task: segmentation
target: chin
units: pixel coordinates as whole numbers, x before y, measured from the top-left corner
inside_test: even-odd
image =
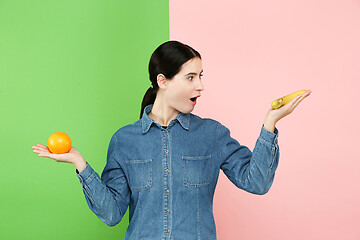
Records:
[[[184,113],[184,114],[189,113],[193,111],[195,107],[195,105],[194,105],[188,104],[190,105],[183,105],[173,106],[173,108],[179,112]]]
[[[181,111],[184,113],[189,113],[193,111],[194,109],[194,107],[190,107],[192,108],[185,110],[187,111]]]
[[[177,108],[176,110],[182,113],[187,114],[185,113],[189,113],[194,110],[193,109],[193,108]]]

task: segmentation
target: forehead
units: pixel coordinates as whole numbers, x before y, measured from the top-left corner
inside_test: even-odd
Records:
[[[189,60],[182,65],[180,72],[186,72],[191,71],[200,72],[202,69],[202,63],[200,58],[196,57]]]

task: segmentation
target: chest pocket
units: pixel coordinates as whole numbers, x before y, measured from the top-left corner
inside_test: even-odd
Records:
[[[139,191],[151,188],[152,184],[152,159],[146,159],[144,160],[128,160],[125,162],[128,170],[129,185],[131,190],[134,191]]]
[[[184,186],[189,187],[204,187],[209,185],[210,183],[211,176],[212,170],[212,166],[211,155],[207,155],[205,156],[182,156],[182,172],[183,182]]]

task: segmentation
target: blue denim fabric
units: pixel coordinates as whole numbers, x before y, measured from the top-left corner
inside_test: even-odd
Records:
[[[167,130],[148,116],[152,108],[152,103],[145,108],[141,119],[132,124],[127,125],[117,130],[113,135],[110,141],[107,156],[107,162],[100,178],[88,163],[81,173],[76,170],[79,179],[88,205],[100,220],[110,226],[114,226],[120,222],[129,205],[129,224],[125,236],[125,240],[145,239],[158,240],[162,239],[183,240],[203,240],[216,239],[216,230],[213,213],[213,197],[220,169],[235,186],[248,192],[261,195],[267,193],[272,185],[279,158],[279,147],[277,143],[278,129],[273,133],[262,127],[253,152],[231,137],[229,129],[217,121],[209,118],[202,118],[191,113],[181,113],[169,123]]]

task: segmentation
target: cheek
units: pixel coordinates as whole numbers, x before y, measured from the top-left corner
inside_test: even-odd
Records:
[[[187,98],[187,96],[185,92],[179,89],[178,90],[173,92],[171,96],[172,99],[177,100],[182,100],[186,98]]]
[[[167,90],[169,90],[167,94],[170,101],[181,101],[189,99],[190,101],[190,97],[192,93],[192,89],[190,85],[188,84],[182,83],[178,83],[173,85]]]

